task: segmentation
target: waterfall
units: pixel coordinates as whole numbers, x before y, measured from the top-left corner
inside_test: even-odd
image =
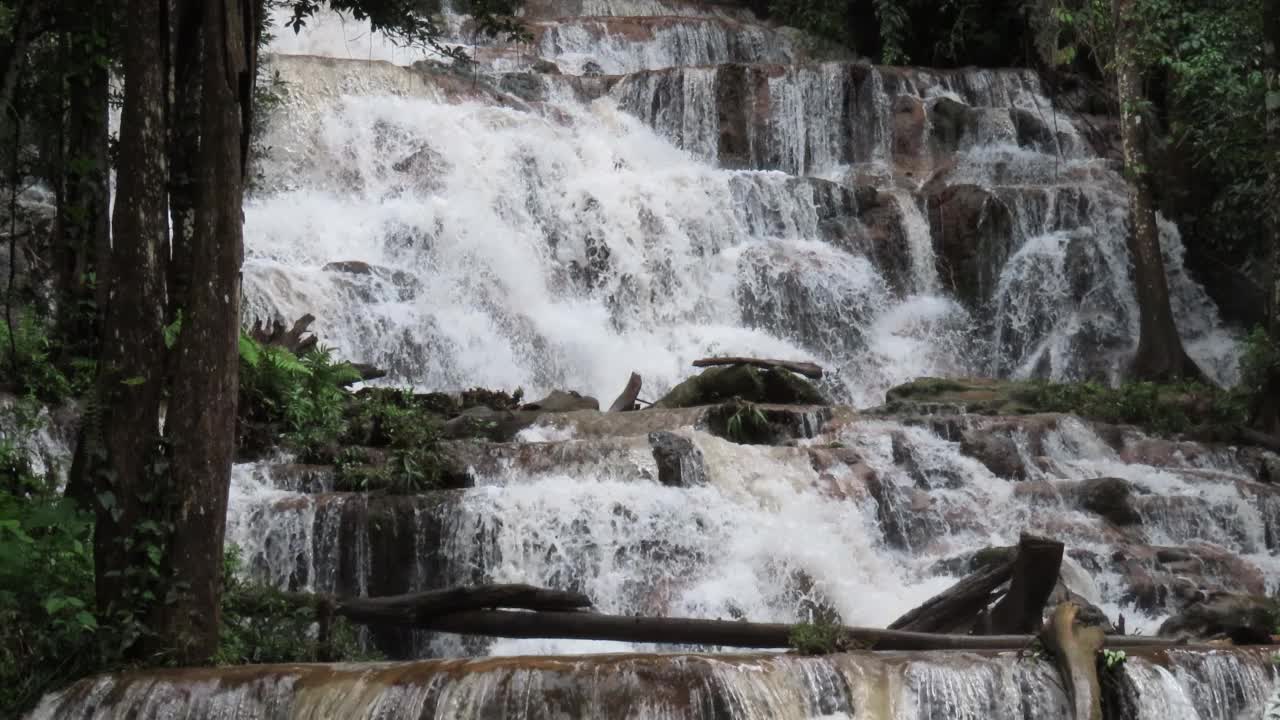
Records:
[[[524,11],[535,41],[519,48],[467,36],[467,18],[444,10],[451,41],[474,52],[477,65],[455,70],[391,45],[355,21],[320,15],[298,36],[278,24],[268,68],[281,79],[277,109],[264,119],[262,160],[246,210],[245,319],[315,318],[314,331],[341,356],[387,369],[389,384],[443,391],[476,387],[579,390],[608,402],[633,370],[655,398],[688,376],[692,359],[719,353],[812,360],[826,368],[823,391],[856,408],[881,405],[887,388],[922,375],[1113,379],[1137,342],[1137,310],[1125,244],[1125,185],[1117,168],[1048,97],[1034,71],[881,68],[858,62],[811,62],[804,44],[731,6],[676,0],[529,0]],[[740,446],[710,434],[695,410],[610,414],[608,420],[546,417],[516,439],[468,456],[471,488],[403,496],[334,492],[332,473],[278,457],[234,467],[227,532],[248,577],[280,588],[352,595],[390,594],[476,582],[522,582],[585,592],[601,612],[789,622],[834,612],[845,623],[880,627],[971,571],[977,550],[1014,543],[1024,529],[1064,539],[1069,590],[1148,635],[1194,591],[1273,592],[1280,583],[1280,495],[1258,481],[1258,455],[1166,440],[1061,416],[901,418],[839,411],[804,417],[806,433],[784,446]],[[367,642],[405,663],[190,670],[92,678],[47,699],[32,717],[448,718],[452,717],[821,718],[1069,718],[1056,673],[1045,661],[1008,654],[703,655],[705,649],[622,643],[479,639],[369,631]],[[1263,701],[1275,672],[1259,654],[1177,652],[1130,658],[1122,678],[1148,718],[1233,717]],[[1176,225],[1159,223],[1175,315],[1189,351],[1216,380],[1235,379],[1236,340],[1187,269]],[[1086,507],[1081,488],[1099,477],[1127,483],[1137,522],[1120,528]],[[661,485],[653,446],[664,432],[682,439],[690,483]]]

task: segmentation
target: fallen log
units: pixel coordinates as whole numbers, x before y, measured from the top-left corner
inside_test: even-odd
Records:
[[[632,372],[628,382],[621,394],[615,400],[608,410],[610,412],[619,412],[630,411],[635,407],[642,383],[642,378],[638,373]]]
[[[389,374],[386,371],[368,363],[349,363],[361,376],[359,381],[366,381],[383,378]],[[345,384],[346,386],[358,381],[353,381]]]
[[[1046,604],[1058,581],[1065,547],[1060,542],[1023,533],[1020,538],[1015,557],[1013,561],[1009,589],[991,610],[989,617],[990,624],[987,632],[993,634],[1016,633],[1034,633],[1041,627]]]
[[[823,369],[814,363],[806,362],[740,357],[717,357],[696,360],[692,363],[694,367],[704,368],[709,367],[731,365],[748,365],[760,368],[771,369],[784,369],[815,380],[820,380],[823,376]]]
[[[591,600],[581,593],[545,589],[523,584],[495,584],[445,589],[371,598],[363,597],[338,598],[332,595],[288,592],[268,593],[243,599],[236,606],[237,611],[247,614],[262,614],[274,611],[282,604],[294,607],[310,607],[322,616],[327,613],[363,624],[380,624],[418,626],[433,617],[464,611],[503,608],[537,611],[572,611],[591,607]]]
[[[970,627],[995,598],[996,590],[1012,577],[1013,562],[1005,561],[976,571],[902,616],[889,625],[888,629],[928,633],[951,632]]]
[[[684,645],[699,645],[757,649],[789,647],[791,634],[797,625],[684,618],[663,618],[608,615],[589,612],[520,612],[489,610],[461,612],[427,619],[419,628],[443,632],[511,638],[543,638],[597,640]],[[841,635],[851,646],[878,651],[919,651],[942,650],[993,651],[1025,649],[1037,637],[1030,634],[981,636],[926,633],[853,627],[842,627]],[[1114,638],[1116,646],[1145,647],[1168,647],[1178,644],[1167,639],[1153,638]]]

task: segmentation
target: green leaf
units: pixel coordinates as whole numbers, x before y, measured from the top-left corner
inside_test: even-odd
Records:
[[[106,510],[110,510],[116,507],[116,498],[111,491],[103,491],[96,496],[102,508]]]
[[[171,349],[175,346],[183,324],[183,316],[182,309],[179,307],[174,321],[169,325],[164,328],[164,342],[167,349]]]
[[[121,381],[121,384],[132,387],[141,385],[146,382],[146,378],[142,376],[135,376]]]
[[[89,630],[95,630],[99,627],[96,618],[90,613],[84,610],[82,610],[76,613],[75,618],[82,628]]]
[[[240,358],[248,365],[255,368],[258,367],[261,361],[262,349],[259,344],[245,333],[241,332],[238,346]]]
[[[1266,94],[1265,101],[1265,107],[1268,112],[1280,111],[1280,91],[1271,91]]]

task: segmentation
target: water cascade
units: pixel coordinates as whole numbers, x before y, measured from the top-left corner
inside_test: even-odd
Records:
[[[522,386],[530,397],[560,387],[610,399],[634,370],[654,397],[689,375],[692,359],[718,353],[815,360],[829,370],[823,389],[848,406],[880,405],[888,387],[924,374],[1111,379],[1136,343],[1137,312],[1124,243],[1124,185],[1116,164],[1069,110],[1053,106],[1030,70],[932,71],[810,60],[805,44],[740,9],[676,0],[529,0],[530,47],[477,43],[456,15],[449,23],[480,63],[464,71],[436,67],[332,17],[320,18],[300,37],[282,29],[269,62],[281,101],[264,126],[265,153],[246,212],[246,315],[286,321],[312,312],[317,333],[343,356],[389,369],[391,383],[435,390]],[[1024,528],[1065,539],[1073,592],[1148,634],[1175,608],[1188,573],[1200,589],[1263,593],[1280,585],[1280,493],[1258,481],[1259,453],[1169,441],[1065,417],[916,419],[864,416],[839,407],[806,419],[810,432],[787,446],[740,446],[709,434],[695,413],[572,414],[543,422],[470,458],[471,488],[402,497],[334,492],[328,471],[277,458],[235,467],[227,531],[253,577],[280,587],[373,596],[478,581],[512,581],[584,591],[603,612],[794,622],[831,608],[848,624],[881,626],[956,580],[976,549],[1013,543]],[[47,700],[34,717],[407,718],[431,717],[1066,718],[1070,711],[1048,663],[1009,655],[690,655],[691,649],[593,642],[487,640],[375,631],[367,641],[404,663],[179,671],[93,678]],[[1124,669],[1124,691],[1141,699],[1140,718],[1231,718],[1262,703],[1276,671],[1256,652],[1174,652],[1134,658]],[[1236,349],[1204,291],[1184,269],[1177,227],[1161,222],[1175,312],[1190,351],[1216,379],[1233,380]],[[1100,476],[1129,482],[1141,523],[1120,528],[1080,507],[1080,487]],[[659,485],[652,445],[655,430],[685,437],[703,482],[681,487]],[[536,60],[554,61],[559,72],[532,72]]]

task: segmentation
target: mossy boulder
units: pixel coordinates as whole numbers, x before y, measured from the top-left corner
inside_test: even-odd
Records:
[[[1100,516],[1118,526],[1135,525],[1141,523],[1142,518],[1132,502],[1133,487],[1126,479],[1111,477],[1102,477],[1082,481],[1078,489],[1078,501],[1083,508]]]
[[[1226,593],[1216,593],[1201,601],[1193,604],[1163,623],[1157,633],[1161,636],[1183,639],[1206,640],[1227,638],[1236,644],[1270,644],[1277,627],[1278,616],[1276,602],[1269,597]]]
[[[653,406],[660,408],[683,408],[717,404],[735,398],[754,403],[818,405],[829,405],[828,401],[814,385],[798,375],[785,370],[760,368],[745,364],[709,368],[679,384]]]

